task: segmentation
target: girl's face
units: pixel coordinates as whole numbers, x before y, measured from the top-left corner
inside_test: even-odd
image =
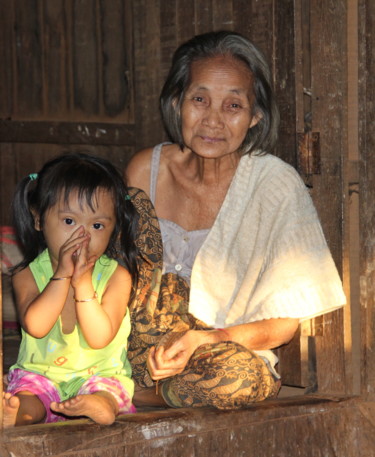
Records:
[[[185,145],[198,155],[204,158],[220,158],[229,154],[237,153],[247,133],[248,129],[257,124],[258,118],[254,116],[252,110],[254,101],[253,84],[253,78],[252,74],[244,63],[229,56],[219,56],[211,58],[203,59],[193,62],[191,66],[191,80],[184,97],[181,108],[182,132]]]
[[[80,202],[78,198],[78,192],[72,192],[69,196],[69,200],[65,203],[62,195],[57,204],[49,209],[45,214],[43,226],[40,226],[39,220],[36,220],[36,229],[42,231],[49,251],[53,267],[57,266],[60,248],[71,236],[78,228],[82,226],[85,232],[90,234],[89,251],[89,256],[94,255],[100,257],[106,250],[111,236],[115,227],[116,220],[112,195],[103,189],[98,189],[94,195],[93,204],[93,210],[85,201]]]

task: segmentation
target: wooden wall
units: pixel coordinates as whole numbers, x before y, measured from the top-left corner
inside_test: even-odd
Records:
[[[360,156],[359,161],[359,194],[360,216],[360,270],[361,338],[361,394],[375,398],[375,360],[374,356],[375,302],[375,212],[375,132],[374,128],[375,124],[375,82],[374,78],[375,70],[375,3],[371,0],[359,0],[359,61],[358,75],[359,99],[359,128],[358,135]]]
[[[26,174],[36,171],[46,159],[62,151],[85,149],[109,156],[121,170],[133,152],[166,139],[161,123],[158,108],[158,97],[175,48],[193,35],[214,29],[229,29],[241,32],[256,42],[266,54],[275,73],[275,86],[283,115],[279,154],[291,163],[295,163],[295,111],[294,106],[293,1],[209,1],[189,0],[185,1],[129,0],[11,0],[0,3],[0,134],[0,171],[2,206],[0,213],[0,223],[9,224],[9,205],[16,182]]]

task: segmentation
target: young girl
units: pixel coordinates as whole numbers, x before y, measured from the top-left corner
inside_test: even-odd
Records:
[[[17,361],[10,369],[8,389],[3,398],[4,427],[45,422],[56,422],[69,417],[85,416],[101,424],[112,424],[117,414],[136,412],[131,400],[134,388],[126,348],[131,325],[127,306],[137,274],[137,251],[134,240],[138,214],[130,201],[123,179],[113,166],[106,160],[81,153],[64,155],[45,164],[40,173],[24,178],[16,191],[14,202],[15,227],[24,251],[24,258],[12,278],[22,330],[22,340]],[[113,258],[121,259],[126,268],[118,264]]]

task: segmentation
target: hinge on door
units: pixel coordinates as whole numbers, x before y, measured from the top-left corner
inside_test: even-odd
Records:
[[[310,177],[315,174],[321,174],[320,149],[320,136],[319,132],[308,131],[303,133],[297,133],[298,149],[298,169],[300,173],[306,177]]]

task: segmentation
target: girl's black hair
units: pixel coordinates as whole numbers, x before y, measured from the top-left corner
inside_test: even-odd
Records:
[[[139,253],[135,243],[138,221],[138,214],[129,197],[126,184],[117,169],[106,159],[80,152],[64,154],[46,163],[38,173],[30,175],[22,179],[16,190],[13,202],[13,222],[24,256],[23,260],[16,266],[14,270],[26,268],[47,246],[42,231],[35,230],[34,213],[38,218],[42,229],[47,211],[57,203],[61,197],[67,202],[72,191],[77,191],[79,202],[83,204],[88,204],[92,209],[95,204],[96,193],[99,188],[109,192],[113,196],[116,224],[105,253],[108,257],[116,259],[127,268],[135,285],[138,278],[138,265]]]

